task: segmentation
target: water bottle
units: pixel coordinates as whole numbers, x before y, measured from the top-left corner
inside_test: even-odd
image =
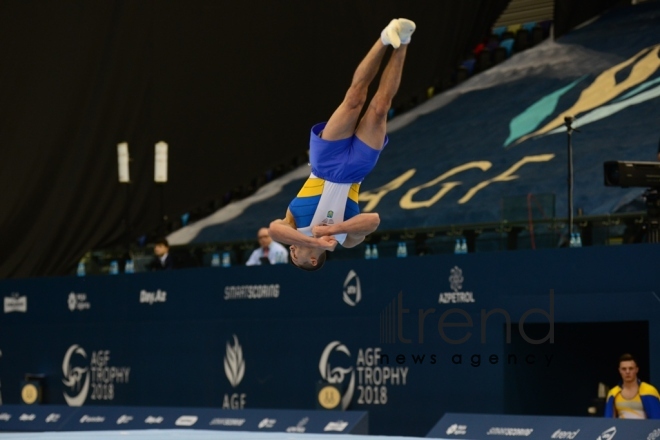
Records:
[[[466,239],[462,237],[460,249],[462,251],[459,253],[463,254],[467,254],[468,252],[466,241]]]
[[[372,253],[370,245],[367,244],[365,247],[365,259],[370,260],[368,259],[372,259]]]
[[[112,275],[116,275],[119,273],[118,262],[115,260],[114,260],[110,262],[109,271],[110,274]]]
[[[127,260],[125,264],[124,273],[129,274],[133,274],[134,272],[134,265],[133,260]]]
[[[397,249],[397,257],[399,258],[403,258],[407,257],[407,250],[406,243],[404,242],[400,242]]]
[[[582,247],[582,244],[581,237],[580,233],[576,233],[576,247]]]
[[[222,256],[222,267],[226,268],[231,266],[231,261],[229,252],[224,252]]]
[[[456,239],[454,251],[455,254],[460,254],[461,252],[461,244],[460,239]]]
[[[214,267],[219,267],[220,265],[220,257],[218,253],[214,253],[212,256],[211,262],[211,266]]]
[[[374,259],[378,259],[378,250],[376,244],[372,245],[371,258]]]
[[[85,263],[81,261],[81,262],[78,263],[77,272],[77,276],[79,276],[81,277],[86,275],[85,264]]]
[[[577,246],[576,234],[575,233],[571,233],[571,235],[569,245],[570,248],[573,248]]]

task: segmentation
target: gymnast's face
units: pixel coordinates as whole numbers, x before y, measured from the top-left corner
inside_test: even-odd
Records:
[[[324,250],[310,247],[291,245],[290,248],[290,253],[291,259],[294,264],[298,266],[316,266],[318,262],[318,258],[320,254],[324,252]]]

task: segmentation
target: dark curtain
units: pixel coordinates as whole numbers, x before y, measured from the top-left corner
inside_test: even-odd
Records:
[[[572,0],[555,0],[554,11],[554,35],[555,39],[564,35],[577,26],[614,7],[630,5],[632,0],[582,0],[578,1]]]
[[[122,242],[157,228],[161,218],[161,190],[165,214],[171,218],[205,205],[238,185],[245,185],[261,173],[306,151],[311,124],[327,119],[343,97],[355,67],[392,17],[409,17],[417,22],[396,106],[420,94],[455,65],[484,36],[510,0],[437,1],[369,0],[356,1],[304,0],[271,1],[75,0],[66,1],[10,0],[0,2],[0,75],[1,95],[0,140],[3,154],[0,163],[0,278],[69,274],[86,251]],[[161,188],[153,182],[154,144],[161,140],[169,144],[169,182]],[[129,142],[131,185],[118,184],[116,143]]]

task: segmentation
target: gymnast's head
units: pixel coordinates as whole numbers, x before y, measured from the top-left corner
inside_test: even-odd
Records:
[[[290,259],[292,264],[302,270],[309,271],[315,271],[322,268],[326,260],[326,250],[312,247],[291,245],[290,248]]]

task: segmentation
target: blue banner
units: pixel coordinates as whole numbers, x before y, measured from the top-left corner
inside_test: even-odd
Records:
[[[26,374],[43,374],[43,403],[85,408],[98,406],[201,407],[235,410],[263,408],[316,409],[318,383],[332,383],[341,389],[340,409],[369,412],[370,434],[423,436],[445,412],[504,412],[582,415],[596,395],[600,381],[611,387],[618,382],[617,359],[625,351],[635,351],[639,358],[641,378],[652,383],[660,377],[660,303],[656,294],[660,279],[657,262],[658,244],[638,245],[362,260],[330,260],[320,272],[307,273],[288,265],[196,269],[127,275],[4,280],[0,284],[4,310],[0,315],[0,399],[6,404],[18,404]]]
[[[453,439],[489,440],[501,438],[524,438],[532,440],[561,439],[578,439],[601,440],[621,439],[630,440],[654,440],[660,438],[660,420],[636,420],[608,419],[589,417],[558,417],[536,416],[520,416],[485,414],[464,414],[448,413],[439,421],[428,434],[428,438]]]
[[[154,429],[193,429],[301,433],[341,433],[368,434],[368,417],[366,412],[357,412],[286,410],[268,410],[246,409],[234,411],[204,408],[188,408],[97,406],[89,406],[81,408],[53,405],[36,406],[16,405],[0,406],[0,431],[12,432],[25,431],[80,431]]]

